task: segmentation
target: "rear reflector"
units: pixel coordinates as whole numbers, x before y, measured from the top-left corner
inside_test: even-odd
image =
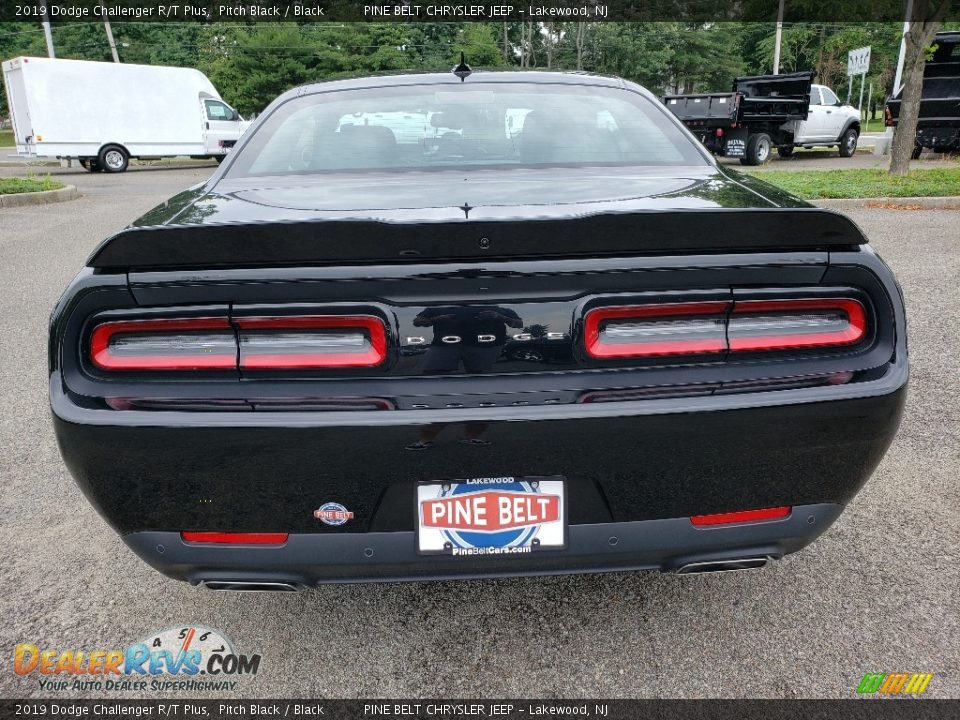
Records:
[[[239,328],[239,366],[243,369],[290,369],[374,367],[386,360],[386,330],[382,321],[372,316],[331,316],[291,316],[236,318],[235,322]]]
[[[181,537],[185,542],[215,544],[262,545],[281,545],[287,542],[289,533],[255,533],[233,532],[181,532]]]
[[[727,301],[596,308],[587,312],[584,320],[585,348],[588,355],[595,358],[621,358],[723,352],[726,348],[725,314],[730,305]]]
[[[155,319],[107,322],[97,326],[92,333],[90,344],[91,361],[100,369],[112,371],[146,371],[236,369],[236,344],[233,330],[227,317],[202,317],[204,318]]]
[[[788,517],[792,511],[790,505],[770,508],[694,516],[690,518],[692,524],[699,527],[703,527],[760,522],[781,519]]]
[[[735,304],[728,326],[728,342],[731,351],[761,351],[856,344],[866,335],[866,313],[860,301],[848,298],[815,298],[810,299],[757,300],[739,301]]]

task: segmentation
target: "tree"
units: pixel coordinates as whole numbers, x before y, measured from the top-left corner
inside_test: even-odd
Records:
[[[905,45],[903,78],[904,84],[898,121],[892,144],[889,174],[902,176],[908,174],[911,154],[914,148],[923,84],[923,76],[927,51],[943,21],[950,4],[950,0],[914,0],[912,17],[909,30],[904,36]]]
[[[615,75],[637,82],[658,93],[665,89],[665,68],[674,54],[664,35],[662,23],[596,23],[591,26],[586,45],[586,51],[592,60],[588,65],[585,61],[585,69],[599,73]]]
[[[743,65],[737,41],[737,27],[725,24],[663,23],[666,27],[665,37],[672,54],[667,64],[667,71],[675,87],[682,93],[709,92],[729,88],[733,77],[742,73]]]
[[[448,54],[448,62],[443,69],[449,70],[458,60],[460,51],[464,52],[468,64],[475,68],[484,67],[499,67],[505,64],[502,48],[502,38],[497,36],[503,31],[492,24],[467,22],[462,23],[451,50]]]

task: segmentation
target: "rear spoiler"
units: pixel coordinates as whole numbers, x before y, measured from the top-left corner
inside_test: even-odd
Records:
[[[331,220],[131,227],[103,242],[88,259],[89,267],[118,269],[183,268],[412,263],[446,261],[598,257],[774,250],[813,250],[856,246],[868,242],[854,223],[844,215],[814,207],[802,208],[680,210],[601,214],[560,219],[501,221],[465,220],[442,222],[397,223],[360,220]]]

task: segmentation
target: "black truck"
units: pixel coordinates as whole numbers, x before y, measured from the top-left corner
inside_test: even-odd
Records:
[[[915,144],[912,156],[916,160],[924,148],[943,153],[960,150],[960,31],[938,33],[935,37],[935,49],[932,59],[926,63]],[[902,89],[888,101],[885,107],[885,124],[889,127],[897,127],[902,99]]]
[[[793,132],[782,129],[785,123],[806,120],[808,116],[811,86],[814,74],[810,71],[783,75],[748,76],[735,78],[731,92],[665,96],[663,102],[715,155],[739,158],[744,165],[758,165],[768,160],[772,146],[793,145]]]
[[[791,155],[795,147],[837,146],[841,157],[849,157],[855,152],[860,130],[859,111],[841,101],[829,87],[813,84],[814,72],[806,71],[781,75],[748,76],[735,78],[731,92],[684,95],[668,95],[663,98],[664,104],[716,155],[739,158],[743,165],[759,165],[767,161],[774,146],[782,158]]]

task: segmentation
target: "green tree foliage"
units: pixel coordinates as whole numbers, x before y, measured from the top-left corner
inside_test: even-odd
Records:
[[[333,23],[114,23],[121,61],[196,67],[208,74],[225,99],[244,113],[259,112],[282,91],[302,83],[379,72],[406,70],[448,71],[458,60],[462,49],[473,68],[516,66],[588,71],[616,75],[641,83],[657,93],[727,90],[736,74],[766,74],[772,71],[774,23],[676,22],[648,23]],[[873,48],[871,70],[866,82],[872,82],[880,105],[891,87],[901,31],[900,23],[785,23],[780,65],[783,72],[813,69],[821,82],[833,86],[842,97],[846,95],[846,53],[852,48],[869,45]],[[58,57],[110,61],[110,51],[102,22],[53,23],[53,34]],[[0,23],[0,60],[20,55],[46,55],[40,23]],[[6,115],[5,97],[0,97],[0,118]]]
[[[478,24],[419,25],[394,23],[319,23],[307,25],[222,25],[210,34],[199,63],[227,100],[236,104],[241,113],[259,112],[283,90],[308,82],[407,69],[448,70],[455,64],[461,49],[468,55],[471,64],[480,67],[492,67],[504,64],[494,27]]]

